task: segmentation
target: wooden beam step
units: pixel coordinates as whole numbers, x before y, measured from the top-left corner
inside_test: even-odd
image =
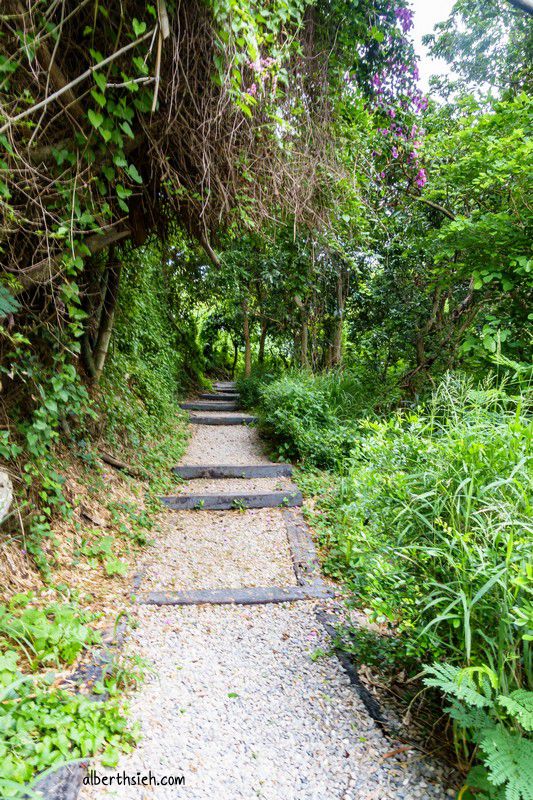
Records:
[[[225,589],[210,589],[187,591],[154,591],[137,597],[137,601],[142,604],[157,605],[198,605],[203,604],[226,605],[256,605],[302,601],[314,599],[327,599],[332,597],[332,592],[323,585],[317,585],[310,586],[278,587],[260,587]]]
[[[188,466],[186,465],[174,467],[172,471],[181,478],[187,480],[191,479],[204,478],[216,479],[221,478],[256,478],[291,477],[293,469],[290,464],[267,464],[263,465],[244,466],[242,465],[222,465]]]
[[[235,392],[227,392],[211,393],[207,392],[205,393],[200,393],[199,398],[203,400],[219,400],[227,402],[231,401],[236,402],[239,400],[240,395]]]
[[[238,410],[238,405],[234,402],[204,402],[198,401],[196,402],[186,402],[180,404],[181,408],[186,410],[207,411],[233,411]]]
[[[256,417],[248,415],[244,415],[224,416],[221,414],[217,416],[191,415],[189,421],[192,424],[217,425],[248,425],[256,423],[257,419]]]
[[[301,506],[304,502],[300,491],[278,491],[265,493],[238,493],[214,495],[183,495],[160,497],[161,501],[168,507],[174,510],[198,509],[207,510],[238,510],[244,508],[268,508]]]

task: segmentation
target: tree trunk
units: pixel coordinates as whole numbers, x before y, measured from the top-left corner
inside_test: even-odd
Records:
[[[243,314],[243,329],[245,344],[245,366],[244,373],[245,377],[249,377],[251,373],[251,346],[249,324],[248,301],[244,300],[242,304]]]
[[[95,369],[94,380],[98,384],[103,371],[108,351],[113,328],[120,278],[121,264],[113,261],[108,268],[108,277],[106,289],[101,315],[97,341],[94,352],[94,367]]]
[[[306,368],[309,366],[308,353],[308,323],[306,318],[303,318],[301,327],[300,336],[300,363],[302,368]]]
[[[338,275],[337,282],[337,313],[334,325],[331,361],[331,366],[340,366],[342,362],[343,330],[345,295],[346,272],[344,268],[341,268]]]
[[[258,360],[260,364],[264,364],[265,346],[268,326],[267,322],[263,320],[261,323],[261,331],[259,343]]]
[[[234,351],[234,356],[231,371],[232,378],[234,378],[238,357],[238,344],[235,340],[233,343]]]

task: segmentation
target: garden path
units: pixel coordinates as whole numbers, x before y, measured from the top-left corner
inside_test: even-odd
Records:
[[[440,770],[413,750],[397,756],[391,753],[399,743],[390,741],[370,715],[337,658],[325,655],[330,642],[317,616],[317,610],[328,607],[330,591],[321,578],[310,535],[297,507],[301,500],[290,480],[290,467],[272,464],[263,454],[256,430],[245,424],[210,424],[195,424],[185,463],[176,470],[190,478],[167,503],[174,510],[183,496],[194,497],[189,508],[169,511],[168,523],[151,549],[138,588],[137,626],[129,634],[128,651],[153,665],[153,671],[132,699],[131,714],[141,727],[142,739],[135,751],[121,757],[117,768],[104,771],[107,777],[153,775],[159,781],[170,776],[185,778],[185,785],[83,787],[80,800],[175,800],[253,800],[441,800],[449,796],[441,786]],[[225,396],[235,393],[233,385],[218,385],[216,393]],[[216,510],[205,510],[207,496],[220,499]],[[210,407],[207,414],[228,416],[228,410]]]

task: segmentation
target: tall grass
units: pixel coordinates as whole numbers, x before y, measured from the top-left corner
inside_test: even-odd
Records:
[[[394,658],[434,665],[428,668],[427,684],[441,688],[452,701],[450,713],[461,731],[462,752],[471,755],[471,745],[479,747],[485,765],[476,787],[480,798],[512,797],[521,800],[528,796],[524,768],[533,758],[533,744],[525,741],[525,732],[533,730],[532,657],[533,627],[533,551],[531,447],[533,430],[527,389],[512,394],[489,380],[480,386],[461,376],[447,375],[428,402],[411,411],[394,411],[384,418],[364,413],[364,390],[351,383],[354,376],[330,375],[316,377],[294,373],[272,382],[261,391],[261,417],[282,453],[300,458],[304,464],[334,469],[334,473],[304,479],[317,495],[314,523],[328,552],[324,569],[350,586],[355,602],[396,629]]]
[[[337,547],[348,541],[351,546],[344,549],[344,570],[353,587],[377,612],[397,622],[402,630],[409,631],[413,649],[463,665],[484,663],[497,675],[502,689],[508,690],[531,679],[531,649],[519,632],[527,624],[532,534],[531,515],[531,421],[525,416],[521,400],[514,400],[493,389],[477,390],[467,381],[447,378],[435,394],[429,406],[416,413],[393,415],[389,420],[369,422],[351,458],[348,481],[344,483],[337,507],[343,524],[336,526],[332,535]]]

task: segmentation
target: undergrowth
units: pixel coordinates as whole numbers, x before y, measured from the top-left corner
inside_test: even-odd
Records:
[[[364,649],[368,659],[410,668],[413,674],[426,664],[426,684],[443,692],[453,722],[459,763],[466,770],[477,755],[481,763],[468,775],[462,797],[528,800],[531,796],[533,697],[532,691],[533,591],[531,501],[531,424],[528,387],[513,391],[488,380],[481,386],[464,377],[447,375],[428,402],[408,411],[394,411],[385,417],[363,411],[361,390],[350,393],[351,376],[326,375],[315,378],[296,372],[269,383],[260,391],[259,414],[280,455],[303,460],[299,480],[304,491],[317,497],[311,518],[325,549],[324,571],[349,586],[354,602],[369,613],[372,620],[388,626],[395,636],[347,639],[349,651]]]
[[[120,752],[131,749],[137,734],[128,726],[125,710],[116,690],[117,683],[124,683],[124,673],[110,669],[99,690],[110,695],[100,703],[66,688],[57,672],[71,665],[92,646],[101,642],[101,636],[93,626],[98,616],[82,609],[73,601],[43,605],[38,596],[28,593],[14,596],[8,604],[0,607],[0,796],[4,798],[26,798],[35,781],[62,765],[101,754],[102,763],[111,766],[116,764]]]

